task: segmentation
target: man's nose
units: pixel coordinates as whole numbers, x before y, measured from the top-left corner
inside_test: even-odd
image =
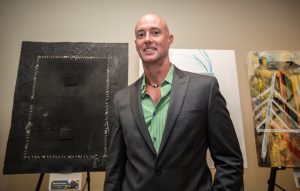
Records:
[[[152,39],[150,33],[146,33],[145,40],[144,38],[145,42],[146,43],[150,43]]]

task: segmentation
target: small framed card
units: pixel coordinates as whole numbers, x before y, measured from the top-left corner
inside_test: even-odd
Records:
[[[50,173],[49,180],[49,191],[66,191],[64,190],[73,191],[79,191],[81,190],[81,186],[82,174],[80,173]]]

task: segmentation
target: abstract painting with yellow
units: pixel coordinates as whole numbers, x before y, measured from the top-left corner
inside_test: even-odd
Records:
[[[300,51],[263,51],[259,52],[250,52],[248,56],[249,67],[250,87],[254,116],[253,116],[256,140],[257,154],[259,166],[266,167],[300,167],[300,87]]]

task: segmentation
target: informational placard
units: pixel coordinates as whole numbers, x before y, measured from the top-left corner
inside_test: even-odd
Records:
[[[49,187],[48,185],[49,191],[77,191],[81,190],[82,186],[82,173],[50,173],[49,178]]]

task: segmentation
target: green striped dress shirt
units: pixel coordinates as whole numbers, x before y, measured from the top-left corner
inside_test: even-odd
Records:
[[[169,107],[170,95],[174,68],[172,64],[171,67],[165,79],[161,85],[161,97],[159,101],[156,105],[153,102],[151,98],[147,93],[146,90],[145,75],[144,75],[141,88],[141,102],[144,118],[155,149],[158,154],[158,152],[160,147],[161,141],[165,126],[166,123],[167,113]]]

